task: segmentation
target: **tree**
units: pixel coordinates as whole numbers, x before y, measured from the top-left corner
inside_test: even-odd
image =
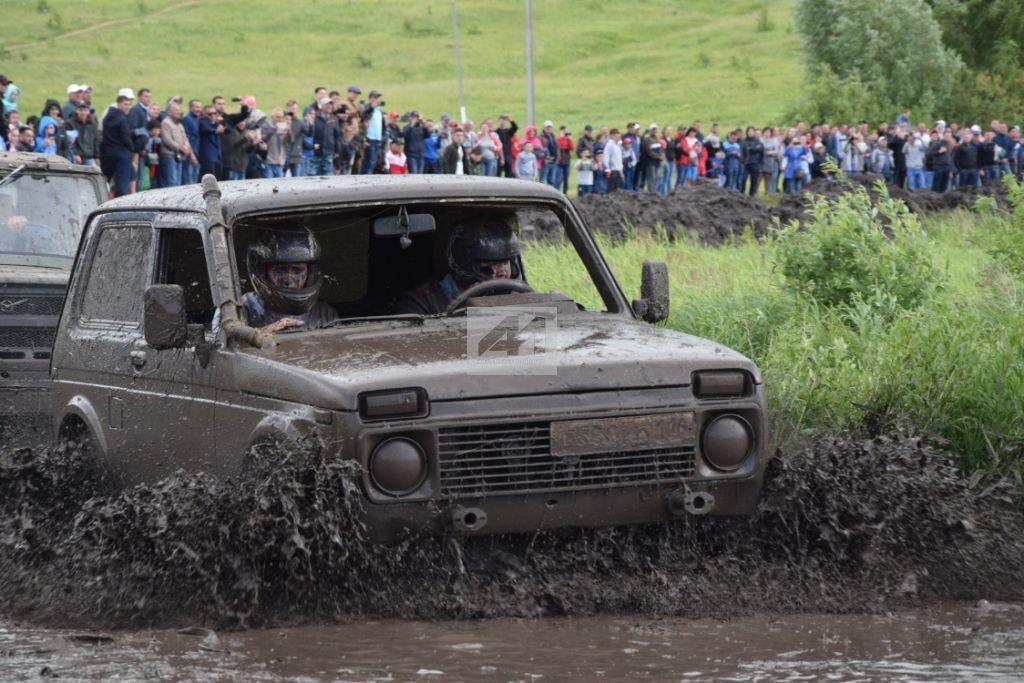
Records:
[[[962,62],[958,55],[944,45],[939,24],[925,0],[797,0],[795,13],[797,25],[803,39],[803,54],[810,76],[816,80],[827,66],[843,82],[857,76],[877,104],[892,103],[898,106],[909,106],[920,112],[935,112],[949,97]]]
[[[943,33],[946,44],[957,51],[967,65],[975,70],[992,72],[1004,77],[1012,77],[1015,71],[1024,70],[1024,4],[1018,0],[929,0]]]

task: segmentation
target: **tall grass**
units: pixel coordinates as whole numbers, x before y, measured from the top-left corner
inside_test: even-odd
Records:
[[[613,244],[601,239],[603,251],[628,296],[636,296],[642,260],[651,258],[667,261],[670,270],[672,308],[668,327],[714,339],[751,357],[759,364],[767,384],[773,445],[788,450],[816,434],[844,431],[871,434],[897,427],[946,438],[964,471],[1024,472],[1024,282],[989,253],[990,238],[980,230],[1011,223],[1008,216],[962,212],[923,220],[926,252],[944,284],[914,308],[880,308],[865,300],[848,306],[825,306],[787,286],[778,267],[780,243],[745,238],[723,247],[706,247],[692,241],[671,241],[656,237]],[[584,280],[569,267],[575,257],[564,245],[533,245],[526,254],[531,281],[537,288],[556,288],[573,295]]]

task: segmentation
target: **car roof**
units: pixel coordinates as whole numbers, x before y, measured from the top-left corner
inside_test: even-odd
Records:
[[[25,164],[34,170],[43,169],[52,171],[100,174],[100,168],[73,164],[65,158],[54,154],[31,153],[11,151],[0,152],[0,170],[12,170]]]
[[[453,200],[454,199],[566,202],[564,195],[545,184],[514,179],[470,176],[441,175],[316,176],[295,178],[230,181],[219,182],[222,210],[228,223],[241,216],[252,213],[280,212],[353,203]],[[186,186],[146,191],[118,198],[105,203],[98,211],[126,210],[131,211],[164,210],[206,212],[201,183]]]

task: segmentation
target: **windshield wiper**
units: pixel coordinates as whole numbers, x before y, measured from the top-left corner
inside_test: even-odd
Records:
[[[422,324],[426,317],[425,315],[411,313],[401,314],[377,316],[366,316],[339,318],[316,329],[325,329],[355,323],[394,321],[403,321],[418,324]]]
[[[11,182],[23,172],[27,165],[23,164],[16,168],[10,173],[6,176],[0,180],[0,188]]]

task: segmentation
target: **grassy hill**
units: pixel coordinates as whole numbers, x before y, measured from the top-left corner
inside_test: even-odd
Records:
[[[292,0],[4,0],[0,69],[22,88],[21,111],[37,115],[47,97],[63,97],[69,82],[92,84],[98,106],[112,101],[119,87],[149,87],[160,102],[175,94],[207,100],[213,95],[254,95],[265,111],[293,96],[303,104],[311,100],[312,87],[321,84],[342,90],[349,82],[383,91],[388,109],[406,111],[415,107],[434,119],[444,110],[457,116],[458,98],[449,0]],[[675,125],[697,118],[735,124],[776,122],[798,93],[801,71],[789,0],[718,2],[711,0],[538,0],[534,5],[536,118],[549,118],[579,130],[584,123],[620,125],[631,119]],[[468,117],[478,120],[507,110],[522,124],[525,120],[524,3],[501,0],[462,0],[458,5]]]

